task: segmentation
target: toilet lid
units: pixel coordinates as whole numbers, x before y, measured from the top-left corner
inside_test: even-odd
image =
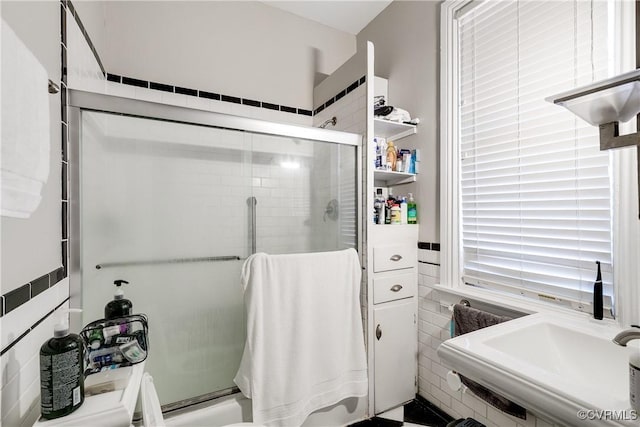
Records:
[[[154,384],[152,376],[148,373],[144,372],[141,385],[141,400],[143,425],[146,427],[165,427],[164,420],[158,396]]]

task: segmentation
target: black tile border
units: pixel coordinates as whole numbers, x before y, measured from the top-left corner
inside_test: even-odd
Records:
[[[63,305],[69,301],[70,301],[70,297],[67,298],[50,311],[37,321],[22,334],[17,338],[15,339],[4,348],[0,352],[0,356],[2,356],[12,348],[32,331],[36,328],[45,320],[50,316]]]
[[[2,308],[0,312],[4,316],[34,298],[41,293],[57,284],[67,276],[63,276],[64,267],[58,267],[58,268],[27,283],[2,295]]]
[[[420,242],[418,242],[418,249],[430,250],[435,251],[440,251],[440,243]]]
[[[322,104],[318,106],[313,110],[312,114],[315,115],[319,113],[325,109],[362,85],[366,82],[366,76],[362,76],[361,78],[357,80],[350,84],[347,88],[343,89]]]

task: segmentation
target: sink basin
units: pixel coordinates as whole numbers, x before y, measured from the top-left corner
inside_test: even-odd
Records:
[[[513,320],[445,341],[438,349],[438,354],[443,362],[460,373],[501,394],[542,417],[562,425],[587,425],[610,426],[638,425],[636,421],[612,418],[630,418],[628,366],[628,349],[615,344],[610,340],[620,329],[612,325],[578,316],[553,315],[538,313]],[[608,420],[582,420],[577,417],[578,410],[603,410],[616,411],[621,416],[610,416]]]

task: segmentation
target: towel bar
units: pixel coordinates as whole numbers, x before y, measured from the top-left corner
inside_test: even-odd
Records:
[[[57,94],[60,90],[59,86],[49,79],[48,82],[48,92],[51,94]]]

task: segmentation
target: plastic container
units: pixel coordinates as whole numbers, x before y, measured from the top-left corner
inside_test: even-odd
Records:
[[[41,400],[41,416],[46,419],[53,419],[65,416],[73,412],[81,406],[84,401],[84,343],[79,335],[69,333],[68,321],[64,317],[54,326],[54,336],[42,345],[40,352],[40,378]],[[80,312],[79,308],[63,310],[63,315],[70,311]]]
[[[407,213],[407,220],[408,224],[417,224],[417,217],[418,215],[417,210],[417,206],[413,197],[412,193],[409,193],[409,199],[407,203],[408,212]]]
[[[395,204],[391,209],[391,223],[392,225],[401,224],[401,209],[399,205]]]
[[[117,289],[113,300],[108,303],[105,307],[104,314],[105,312],[105,319],[112,319],[131,315],[132,309],[132,302],[129,300],[124,298],[124,292],[121,288],[122,283],[126,284],[130,283],[124,280],[115,280],[114,283],[116,285]]]
[[[393,142],[389,140],[387,144],[386,157],[387,169],[393,171],[397,170],[396,169],[396,165],[397,155],[396,149]]]
[[[636,341],[628,344],[630,350],[629,361],[629,383],[630,389],[629,393],[631,406],[634,410],[640,412],[640,342]]]
[[[408,205],[405,197],[404,196],[401,200],[400,206],[401,212],[401,224],[408,224]]]

